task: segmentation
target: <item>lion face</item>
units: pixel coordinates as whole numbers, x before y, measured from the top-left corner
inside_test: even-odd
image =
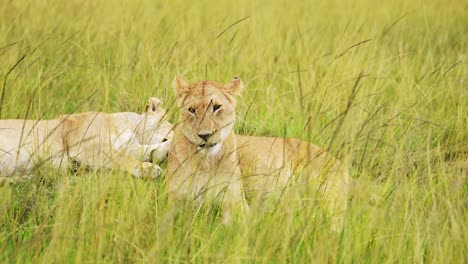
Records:
[[[237,76],[232,81],[224,85],[211,81],[205,81],[189,84],[182,80],[176,78],[174,82],[179,110],[181,130],[185,137],[200,148],[211,148],[221,144],[228,136],[233,128],[236,116],[235,111],[236,102],[235,97],[241,89],[242,85],[241,81]]]

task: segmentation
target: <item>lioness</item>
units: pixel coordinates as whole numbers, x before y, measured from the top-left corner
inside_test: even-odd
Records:
[[[144,176],[157,177],[161,170],[157,165],[153,165],[150,161],[156,162],[165,158],[170,148],[173,136],[172,125],[164,120],[165,112],[159,99],[151,97],[148,102],[145,113],[141,114],[127,112],[110,114],[97,112],[65,115],[53,120],[0,120],[0,177],[6,177],[14,175],[27,176],[32,173],[35,168],[45,162],[49,162],[56,168],[68,168],[68,163],[72,160],[91,168],[114,168],[129,171],[133,176],[138,177]]]
[[[339,221],[346,207],[348,187],[348,171],[333,157],[313,144],[295,139],[281,139],[277,138],[235,135],[232,131],[235,120],[236,96],[242,88],[241,80],[236,77],[225,86],[212,81],[204,81],[190,84],[177,78],[173,81],[180,115],[180,123],[176,128],[173,144],[168,159],[167,185],[169,189],[170,199],[178,200],[188,198],[201,201],[205,198],[214,199],[221,196],[225,221],[228,221],[232,210],[236,208],[246,209],[244,189],[250,197],[261,197],[274,191],[281,190],[298,181],[293,175],[304,174],[317,178],[319,191],[328,202],[332,216]],[[341,223],[334,223],[336,227]]]
[[[223,220],[226,224],[230,221],[232,213],[244,212],[247,208],[242,189],[241,172],[238,164],[236,136],[232,131],[236,115],[235,110],[236,101],[235,97],[241,89],[242,85],[240,79],[236,77],[225,86],[210,80],[191,84],[176,78],[174,82],[177,104],[179,109],[180,123],[175,129],[174,141],[168,159],[168,172],[166,177],[169,197],[170,202],[192,199],[200,202],[207,201],[221,203]]]

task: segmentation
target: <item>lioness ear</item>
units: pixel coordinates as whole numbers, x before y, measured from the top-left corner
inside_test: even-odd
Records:
[[[146,112],[156,112],[162,105],[162,101],[159,99],[154,97],[150,97],[146,106]]]
[[[243,84],[241,80],[238,76],[234,76],[232,80],[228,83],[224,85],[225,91],[233,95],[238,95],[243,88]]]
[[[173,81],[173,85],[176,95],[180,95],[187,92],[189,87],[189,84],[185,81],[181,79],[176,76]]]

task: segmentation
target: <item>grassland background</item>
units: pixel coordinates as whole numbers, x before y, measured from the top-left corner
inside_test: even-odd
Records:
[[[173,222],[174,209],[167,207],[163,181],[138,181],[123,173],[104,171],[64,175],[45,167],[32,181],[0,187],[0,262],[127,262],[292,262],[423,263],[467,263],[467,226],[468,92],[467,83],[467,1],[262,1],[77,1],[50,1],[2,0],[0,4],[0,50],[1,118],[52,118],[64,113],[91,111],[141,111],[148,96],[156,96],[164,100],[172,121],[176,121],[171,82],[176,74],[190,81],[209,79],[226,82],[234,75],[239,74],[247,86],[238,104],[237,133],[297,137],[323,146],[350,164],[354,184],[343,231],[333,232],[327,219],[313,218],[314,204],[305,199],[285,198],[270,210],[258,210],[245,222],[225,226],[208,214],[187,213]]]

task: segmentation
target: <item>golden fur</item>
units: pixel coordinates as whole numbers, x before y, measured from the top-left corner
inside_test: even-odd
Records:
[[[236,137],[232,132],[235,119],[235,97],[242,87],[240,79],[236,78],[226,85],[222,85],[215,82],[207,81],[189,84],[179,79],[175,79],[174,83],[179,111],[180,123],[176,128],[173,144],[168,159],[167,187],[168,187],[170,201],[195,200],[201,203],[205,201],[221,203],[224,222],[229,222],[232,214],[245,211],[247,206],[243,195],[240,169],[238,165]]]
[[[270,137],[262,137],[235,135],[232,131],[235,120],[236,96],[242,88],[242,82],[236,77],[225,86],[209,80],[191,84],[176,78],[174,84],[180,115],[180,124],[176,127],[173,145],[169,155],[167,180],[170,200],[192,199],[201,202],[208,199],[212,201],[220,197],[225,221],[228,221],[233,210],[244,211],[248,208],[245,197],[263,197],[268,194],[291,186],[299,180],[294,175],[303,175],[301,181],[305,184],[314,177],[322,197],[327,203],[334,218],[339,222],[346,208],[349,176],[347,170],[339,161],[315,145],[295,139],[282,139]]]
[[[308,192],[315,192],[312,196],[327,207],[334,228],[340,228],[347,205],[349,182],[349,175],[347,169],[338,160],[318,146],[293,138],[281,138],[237,135],[237,152],[241,169],[244,189],[250,200],[261,199],[272,193],[278,194],[286,188],[296,190],[298,185],[305,187]]]

